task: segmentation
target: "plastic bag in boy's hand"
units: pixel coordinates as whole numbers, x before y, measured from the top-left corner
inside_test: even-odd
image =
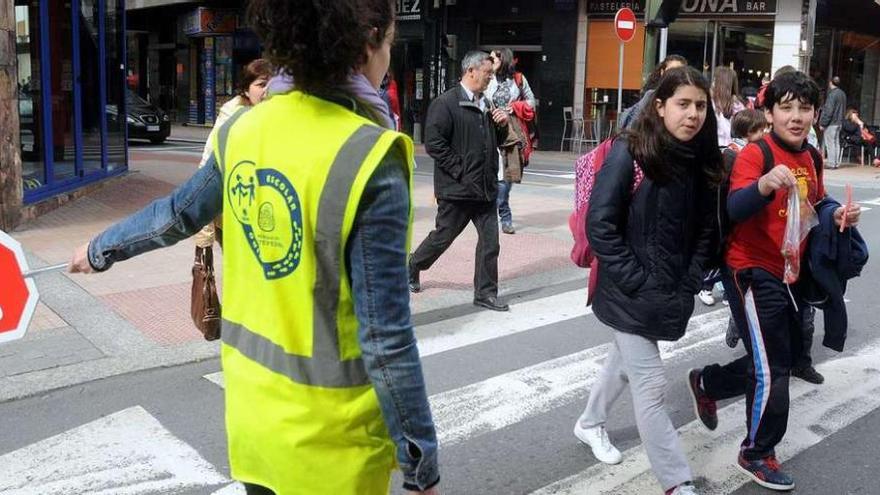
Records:
[[[782,254],[785,260],[784,271],[784,283],[789,284],[795,283],[799,277],[801,254],[801,244],[807,237],[811,229],[818,224],[817,214],[807,198],[806,183],[799,183],[789,189],[787,211],[787,223],[782,245]]]

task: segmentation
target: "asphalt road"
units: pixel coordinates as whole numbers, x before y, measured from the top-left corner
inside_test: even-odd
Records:
[[[476,311],[468,305],[416,317],[417,329],[432,406],[441,439],[442,493],[469,494],[583,493],[648,494],[662,492],[650,474],[639,441],[627,392],[614,408],[609,426],[612,441],[625,453],[625,463],[612,469],[598,464],[586,447],[578,443],[571,432],[602,362],[611,332],[583,307],[583,283],[570,282],[531,288],[506,314]],[[0,494],[84,493],[240,493],[228,477],[224,432],[222,388],[204,377],[219,372],[219,362],[211,361],[114,377],[0,405]],[[876,317],[880,269],[873,262],[847,291],[850,328],[846,351],[840,355],[820,346],[822,327],[819,314],[814,357],[828,382],[818,387],[793,380],[792,418],[780,454],[802,494],[877,494],[880,427],[880,325]],[[687,337],[663,348],[669,382],[667,406],[691,459],[698,484],[706,493],[767,494],[733,469],[733,454],[744,432],[742,402],[724,403],[719,430],[711,435],[696,425],[684,378],[689,368],[736,358],[743,350],[730,350],[723,342],[727,310],[720,304],[707,309],[698,303]],[[523,188],[546,188],[548,194],[571,194],[556,186],[571,184],[571,165],[561,162],[533,164]],[[863,215],[861,231],[873,252],[880,252],[880,190],[856,188],[857,201],[878,200]],[[430,162],[420,157],[416,181],[430,181]],[[104,460],[99,469],[88,470],[90,455]],[[831,186],[830,193],[842,198],[842,188]],[[178,459],[170,466],[162,457]]]

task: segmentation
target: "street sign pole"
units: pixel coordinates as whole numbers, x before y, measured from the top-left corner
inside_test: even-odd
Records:
[[[622,8],[617,11],[614,21],[614,29],[620,43],[619,48],[618,89],[617,108],[618,124],[619,126],[619,118],[622,112],[622,99],[624,71],[625,44],[629,42],[635,37],[637,20],[633,11],[628,8]]]
[[[58,264],[44,267],[27,271],[22,274],[23,278],[29,278],[39,274],[55,271],[59,271],[65,269],[70,265],[67,263]]]
[[[645,34],[645,40],[643,56],[643,66],[642,71],[643,81],[647,81],[648,77],[653,70],[655,65],[656,56],[658,52],[658,30],[654,28],[647,28]],[[646,0],[644,10],[644,21],[646,24],[655,18],[659,12],[662,0]]]
[[[622,98],[623,86],[624,64],[624,43],[620,41],[619,54],[619,62],[618,85],[617,114],[619,116],[622,112]]]
[[[660,28],[660,39],[658,59],[658,64],[664,60],[667,55],[668,33],[668,28]]]

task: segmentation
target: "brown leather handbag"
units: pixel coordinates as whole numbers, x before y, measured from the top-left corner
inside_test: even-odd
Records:
[[[193,279],[191,293],[191,316],[195,325],[202,333],[205,339],[211,341],[220,338],[221,318],[221,306],[217,291],[214,270],[212,247],[195,247],[195,258],[192,270]]]

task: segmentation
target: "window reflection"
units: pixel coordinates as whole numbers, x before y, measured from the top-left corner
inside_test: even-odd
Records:
[[[18,73],[18,91],[20,130],[20,147],[22,163],[23,186],[25,191],[35,189],[45,184],[46,180],[43,145],[42,99],[40,81],[40,35],[39,10],[36,1],[27,2],[19,0],[15,2],[16,46]]]

